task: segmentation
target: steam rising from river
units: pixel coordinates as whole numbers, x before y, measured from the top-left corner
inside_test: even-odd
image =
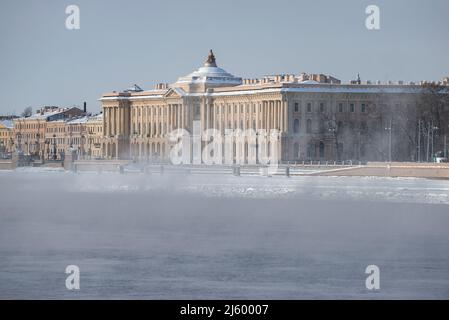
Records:
[[[449,248],[448,181],[439,180],[341,177],[278,177],[206,175],[89,173],[44,172],[0,172],[0,298],[329,298],[447,298],[449,294]],[[371,264],[377,264],[381,271],[381,290],[376,292],[366,291],[364,269]],[[75,292],[65,289],[65,267],[70,264],[79,265],[81,274],[81,290]]]

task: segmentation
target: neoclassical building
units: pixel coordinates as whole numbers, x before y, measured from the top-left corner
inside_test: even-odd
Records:
[[[394,150],[397,160],[416,160],[416,141],[410,142],[410,132],[403,133],[414,125],[417,116],[409,112],[420,103],[421,84],[400,82],[383,84],[370,82],[362,83],[359,79],[343,85],[337,78],[321,74],[290,74],[267,76],[260,79],[244,79],[234,76],[218,66],[212,49],[204,65],[189,75],[181,77],[173,84],[157,84],[153,90],[142,90],[137,84],[124,91],[104,93],[102,97],[104,138],[102,148],[106,157],[145,160],[152,159],[167,160],[171,146],[168,137],[172,130],[182,128],[192,133],[194,121],[200,121],[202,129],[214,128],[224,133],[225,129],[277,129],[280,133],[279,153],[282,161],[321,160],[386,160]],[[448,86],[447,78],[440,84]],[[247,160],[238,159],[242,164]],[[402,112],[405,117],[398,117]]]

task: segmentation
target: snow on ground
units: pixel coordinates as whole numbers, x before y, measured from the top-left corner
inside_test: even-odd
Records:
[[[125,175],[113,174],[79,173],[70,177],[73,182],[66,186],[67,191],[79,192],[139,192],[162,191],[170,193],[184,193],[209,197],[224,197],[228,198],[241,197],[250,198],[309,197],[321,199],[383,201],[423,203],[436,203],[449,204],[449,180],[433,180],[414,178],[364,177],[297,176],[288,178],[284,176],[265,177],[261,176],[240,176],[206,174],[202,175],[170,174],[160,175],[159,173],[150,175],[140,174],[131,174]]]

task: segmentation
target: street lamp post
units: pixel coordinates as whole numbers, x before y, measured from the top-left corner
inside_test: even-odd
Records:
[[[40,135],[38,132],[36,135],[37,140],[36,141],[36,153],[40,159],[41,156],[40,155]]]
[[[445,133],[444,138],[444,158],[446,161],[447,157],[447,136]]]
[[[44,147],[45,149],[43,153],[43,159],[45,156],[45,152],[47,155],[47,161],[49,158],[49,154],[50,150],[49,147],[50,141],[49,139],[45,139],[45,142],[44,140],[45,147]]]
[[[57,160],[57,149],[56,140],[56,136],[57,135],[53,134],[53,157],[52,155],[53,160]]]
[[[84,161],[84,152],[85,136],[83,135],[81,135],[81,157]]]
[[[430,153],[431,159],[430,159],[432,162],[435,156],[434,153],[434,132],[439,129],[438,127],[433,125],[433,121],[430,128],[431,142],[431,146]]]
[[[21,141],[22,135],[19,131],[19,133],[17,133],[18,149],[17,148],[18,152],[19,152],[23,151],[21,149]]]
[[[338,128],[337,130],[338,124],[334,121],[336,120],[330,120],[328,124],[328,130],[332,135],[334,139],[335,143],[336,157],[335,157],[338,162],[339,160],[339,149],[337,137],[337,133],[336,135]]]
[[[390,119],[389,123],[389,127],[384,129],[387,130],[389,131],[389,162],[393,161],[392,160],[392,119]]]
[[[419,120],[418,123],[418,161],[420,164],[421,160],[421,120]]]

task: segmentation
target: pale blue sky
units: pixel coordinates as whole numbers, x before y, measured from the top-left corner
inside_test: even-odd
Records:
[[[363,80],[439,80],[444,76],[449,76],[449,0],[420,1],[412,0],[344,0],[340,1],[248,0],[233,1],[203,0],[198,1],[76,0],[4,1],[0,2],[0,114],[19,113],[27,106],[37,107],[41,105],[80,105],[87,100],[90,111],[98,111],[101,107],[97,100],[103,92],[125,89],[135,82],[145,89],[153,88],[156,82],[172,82],[202,65],[210,48],[214,49],[218,65],[238,77],[258,77],[265,74],[310,72],[331,74],[346,82],[360,74]],[[379,5],[381,12],[381,31],[370,31],[365,28],[365,7],[371,4]],[[81,13],[81,30],[70,31],[65,28],[65,7],[71,4],[79,5]]]

